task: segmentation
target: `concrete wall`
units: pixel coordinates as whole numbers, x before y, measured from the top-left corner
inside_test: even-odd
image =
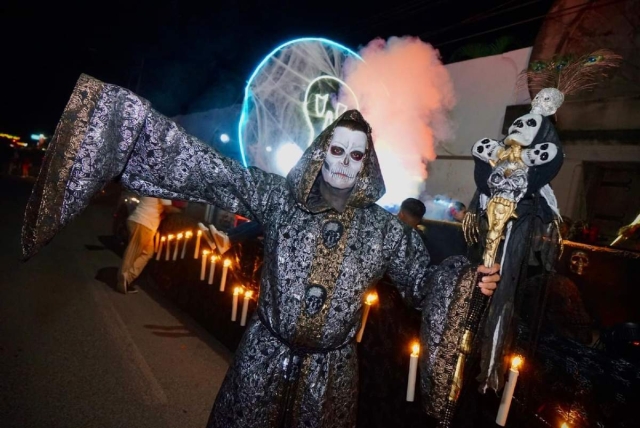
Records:
[[[517,89],[518,74],[528,66],[531,48],[525,48],[499,55],[481,58],[450,64],[446,66],[452,78],[458,102],[451,115],[456,127],[455,139],[441,144],[437,149],[438,158],[428,166],[429,175],[425,185],[426,192],[430,195],[444,195],[467,204],[472,197],[475,190],[473,178],[473,161],[470,154],[472,145],[481,138],[488,137],[497,139],[502,137],[501,131],[507,105],[526,104],[531,101],[527,89]]]
[[[527,88],[517,88],[517,75],[528,66],[531,47],[498,55],[446,65],[452,78],[458,102],[451,115],[456,127],[456,138],[439,146],[437,150],[438,158],[429,165],[429,175],[425,185],[425,192],[431,196],[442,195],[468,204],[475,190],[473,175],[474,164],[470,154],[471,147],[478,140],[485,137],[498,139],[503,137],[502,128],[507,106],[531,103]],[[640,169],[640,136],[640,118],[638,114],[640,101],[636,96],[602,99],[567,101],[558,113],[558,130],[567,136],[562,138],[565,149],[565,162],[557,177],[551,183],[556,194],[561,212],[573,218],[580,218],[584,213],[583,162],[637,162]],[[579,137],[583,133],[587,137]]]

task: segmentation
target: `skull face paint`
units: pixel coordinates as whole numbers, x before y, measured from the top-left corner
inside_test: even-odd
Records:
[[[351,130],[345,127],[336,127],[326,155],[322,170],[322,175],[325,182],[332,187],[339,189],[348,189],[354,186],[357,176],[361,169],[365,155],[367,143],[367,137],[364,132]]]
[[[542,123],[542,116],[538,114],[534,114],[530,113],[522,116],[515,120],[508,130],[509,134],[505,140],[508,145],[509,140],[516,143],[521,146],[530,146],[539,130]]]

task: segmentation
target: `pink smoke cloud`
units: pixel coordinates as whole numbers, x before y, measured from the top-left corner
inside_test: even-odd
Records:
[[[448,72],[441,61],[438,51],[428,44],[415,37],[393,37],[386,41],[376,38],[359,52],[364,61],[350,60],[345,66],[345,80],[358,97],[361,112],[373,129],[374,141],[387,187],[387,194],[379,203],[384,206],[401,202],[405,197],[417,197],[427,173],[424,163],[435,160],[435,148],[437,143],[452,138],[453,128],[448,116],[455,103],[453,86]]]

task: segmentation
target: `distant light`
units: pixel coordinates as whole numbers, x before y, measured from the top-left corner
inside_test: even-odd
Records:
[[[345,51],[360,60],[364,59],[354,51],[345,46],[330,40],[324,38],[308,37],[304,37],[290,40],[273,49],[269,54],[265,56],[254,70],[250,76],[245,87],[244,94],[244,98],[240,118],[238,124],[238,141],[242,162],[246,168],[248,165],[245,152],[243,137],[243,127],[247,120],[249,105],[248,100],[250,96],[252,82],[256,76],[269,60],[271,58],[279,51],[290,45],[301,42],[313,41],[314,42],[320,42]]]
[[[32,140],[36,140],[37,141],[41,139],[43,139],[46,137],[42,134],[32,134],[31,137]]]
[[[220,139],[222,143],[228,143],[230,140],[230,138],[228,134],[224,133],[222,135],[221,133]]]
[[[271,152],[272,151],[272,147],[271,146],[267,146],[266,149],[267,152]]]
[[[297,144],[291,143],[286,143],[281,145],[277,151],[276,158],[276,163],[279,170],[284,176],[289,172],[302,156],[303,151]]]

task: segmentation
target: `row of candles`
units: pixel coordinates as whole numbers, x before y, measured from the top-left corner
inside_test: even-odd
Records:
[[[521,356],[514,356],[512,360],[510,369],[508,379],[505,385],[496,419],[496,423],[501,426],[505,426],[519,374],[518,370],[524,360]],[[414,342],[411,346],[409,372],[406,395],[406,401],[413,402],[415,397],[415,387],[417,375],[418,360],[420,351],[420,346],[418,342]],[[371,307],[378,299],[377,293],[368,293],[365,298],[361,326],[356,336],[356,342],[361,342]],[[568,428],[565,423],[561,428]]]
[[[182,242],[181,259],[185,258],[188,241],[193,237],[193,233],[189,231],[174,234],[169,234],[166,236],[161,235],[157,232],[154,236],[154,251],[156,254],[156,260],[160,261],[164,248],[165,252],[165,261],[172,260],[176,262],[181,242]],[[201,243],[202,231],[198,229],[196,236],[196,242],[194,254],[194,259],[197,259]],[[171,248],[174,240],[175,242],[173,249],[173,255],[171,258]]]
[[[176,233],[165,236],[158,234],[154,235],[154,250],[156,254],[156,260],[161,260],[164,249],[164,260],[167,261],[171,260],[176,261],[180,247],[182,248],[180,252],[180,258],[184,260],[188,241],[194,236],[191,231]],[[215,275],[216,265],[220,257],[212,253],[211,249],[200,252],[202,230],[198,230],[196,234],[196,241],[194,251],[194,259],[197,259],[199,254],[201,254],[201,265],[200,280],[204,281],[207,276],[206,274],[207,266],[209,266],[209,272],[207,280],[209,286],[213,284]],[[238,304],[239,296],[244,295],[240,323],[241,326],[245,326],[247,319],[249,301],[253,299],[253,290],[246,290],[240,286],[236,286],[233,290],[231,321],[237,321]],[[226,285],[228,274],[228,270],[231,264],[230,259],[224,259],[219,287],[219,292],[224,292]],[[173,250],[173,254],[171,258],[171,248],[174,241]]]
[[[410,364],[406,395],[406,401],[413,402],[415,398],[415,389],[417,374],[418,360],[420,349],[419,343],[415,342],[411,346],[412,351],[410,357]],[[361,326],[356,336],[356,340],[359,344],[362,339],[372,304],[378,301],[378,295],[373,292],[367,294],[365,298]]]
[[[194,234],[190,231],[175,234],[170,234],[166,236],[154,235],[154,249],[157,254],[155,260],[160,260],[166,241],[165,260],[177,260],[178,252],[182,240],[181,260],[185,257],[187,244]],[[510,367],[508,379],[505,385],[496,419],[496,423],[501,426],[505,426],[519,374],[518,370],[523,361],[522,357],[515,356]],[[247,321],[248,305],[253,296],[253,290],[247,290],[237,285],[233,290],[231,321],[237,321],[239,296],[243,294],[243,302],[240,325],[245,326]],[[411,349],[409,373],[407,385],[406,401],[413,402],[415,397],[415,388],[420,347],[417,342],[412,344]],[[200,281],[204,281],[206,277],[207,264],[210,266],[208,278],[208,284],[213,285],[216,266],[219,256],[211,255],[211,250],[202,250]],[[377,293],[368,293],[365,299],[361,326],[356,336],[356,342],[361,342],[371,307],[378,299]],[[224,259],[219,289],[220,293],[225,291],[228,270],[231,263],[229,259]],[[196,236],[196,242],[194,252],[194,259],[198,258],[200,250],[202,231],[198,230]],[[173,255],[170,259],[172,242],[175,238],[175,244],[173,250]],[[568,428],[565,422],[561,428]]]

